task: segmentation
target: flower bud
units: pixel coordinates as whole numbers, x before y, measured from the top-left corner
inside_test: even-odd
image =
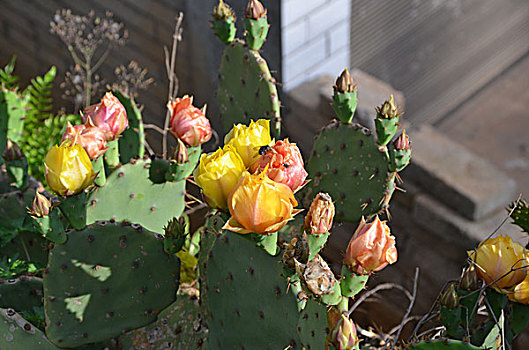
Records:
[[[502,289],[510,288],[523,281],[527,274],[527,269],[523,266],[527,266],[526,258],[527,252],[522,245],[514,241],[508,236],[500,235],[494,238],[491,238],[479,244],[476,250],[466,252],[475,264],[477,274],[481,278],[488,284],[495,289],[501,292]]]
[[[393,144],[396,150],[404,150],[406,151],[411,150],[409,139],[405,131],[403,131],[399,137],[393,142]]]
[[[211,137],[212,133],[210,123],[203,112],[203,111],[192,105],[193,98],[186,95],[184,97],[176,99],[168,103],[167,107],[169,108],[171,114],[170,125],[170,132],[174,137],[182,140],[187,146],[196,147],[208,141]]]
[[[4,152],[3,157],[6,162],[12,162],[16,161],[21,160],[24,158],[24,154],[22,150],[18,145],[18,144],[13,141],[9,138],[7,138],[7,143]]]
[[[511,301],[514,301],[525,305],[529,304],[529,281],[526,277],[521,283],[517,284],[514,288],[514,292],[512,293],[508,293],[508,296]]]
[[[466,268],[463,271],[460,281],[460,288],[467,291],[471,291],[478,290],[481,286],[481,282],[480,284],[479,278],[474,265],[471,265]]]
[[[87,187],[94,181],[95,177],[93,170],[92,164],[85,150],[79,144],[69,145],[70,141],[64,141],[60,146],[54,145],[48,152],[45,158],[45,176],[48,186],[59,195],[67,196],[79,193]]]
[[[241,158],[234,148],[229,145],[225,145],[222,149],[219,148],[216,152],[208,154],[201,154],[200,161],[198,168],[194,172],[194,178],[201,190],[206,202],[213,208],[226,209],[228,206],[227,201],[230,194],[239,181],[243,172],[245,171],[245,167]]]
[[[386,223],[382,221],[381,222],[377,215],[371,223],[366,223],[363,217],[360,224],[351,238],[348,245],[344,262],[350,269],[360,275],[365,275],[375,271],[379,271],[389,264],[394,264],[397,260],[397,250],[395,246],[395,237],[390,234],[390,230]]]
[[[454,309],[455,308],[459,305],[459,297],[457,293],[456,287],[456,283],[452,281],[448,286],[445,291],[441,293],[439,300],[439,304],[445,307],[450,310]]]
[[[128,126],[127,114],[125,108],[115,96],[111,92],[107,92],[99,104],[92,105],[85,108],[84,113],[82,117],[83,123],[87,122],[89,116],[93,123],[93,124],[99,128],[105,133],[106,141],[111,141],[117,138]]]
[[[164,228],[163,228],[165,233],[164,238],[164,249],[166,253],[170,254],[174,254],[181,250],[185,243],[186,237],[188,233],[186,229],[187,224],[184,216],[177,219],[176,217],[172,218]]]
[[[68,139],[72,144],[80,144],[87,153],[91,160],[95,160],[105,153],[107,149],[106,144],[106,133],[100,128],[95,126],[89,116],[88,116],[85,124],[72,126],[70,122],[67,123],[66,130],[61,140],[61,143]]]
[[[335,214],[335,208],[331,198],[329,194],[321,192],[317,194],[317,195],[313,200],[304,221],[306,230],[311,234],[316,235],[324,234],[328,232],[331,228],[333,223],[333,219]]]
[[[342,314],[340,319],[332,330],[327,340],[328,344],[326,346],[327,349],[329,349],[329,345],[334,347],[335,349],[346,350],[350,350],[354,349],[359,342],[355,325],[348,317]]]
[[[258,172],[259,173],[267,169],[267,174],[269,178],[277,182],[282,183],[290,187],[292,191],[296,191],[303,185],[308,174],[304,168],[304,163],[299,149],[296,144],[290,143],[287,138],[286,140],[277,141],[275,145],[271,147],[266,147],[263,154],[258,159],[251,167],[252,173]]]
[[[396,104],[395,104],[393,95],[390,95],[390,99],[385,101],[382,106],[376,107],[376,111],[380,118],[381,117],[382,117],[386,119],[392,119],[398,117],[399,115]]]
[[[219,1],[218,5],[214,7],[213,12],[213,17],[216,19],[221,19],[221,20],[230,18],[234,18],[235,16],[233,9],[227,4],[222,1],[224,0],[219,0]]]
[[[178,138],[177,141],[177,146],[176,146],[173,158],[179,164],[183,164],[187,162],[189,158],[187,148],[183,142],[183,141]]]
[[[36,191],[34,201],[33,199],[31,208],[32,209],[28,208],[28,214],[35,218],[48,216],[50,211],[51,206],[51,202],[43,195]]]
[[[249,0],[246,8],[245,13],[246,18],[251,19],[257,20],[266,16],[267,12],[266,10],[260,1],[256,0]]]
[[[223,228],[239,233],[254,233],[267,235],[275,232],[281,229],[296,214],[300,211],[293,208],[298,204],[291,189],[287,186],[283,184],[275,182],[268,177],[265,172],[255,175],[245,172],[238,183],[233,190],[228,198],[228,208],[232,216]]]
[[[353,80],[347,68],[344,69],[344,70],[339,77],[338,77],[334,86],[334,90],[340,92],[344,93],[347,92],[353,92],[355,88],[355,85],[353,85]]]
[[[259,151],[263,146],[267,146],[272,142],[270,134],[270,121],[266,119],[261,119],[255,122],[252,120],[248,126],[242,124],[238,124],[233,127],[230,132],[226,135],[224,140],[225,144],[230,145],[234,148],[241,157],[244,163],[247,168],[251,167],[258,159],[259,155]]]

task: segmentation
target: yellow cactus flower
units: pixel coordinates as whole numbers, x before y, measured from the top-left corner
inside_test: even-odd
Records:
[[[244,164],[240,156],[232,146],[226,145],[223,149],[219,148],[216,152],[208,154],[202,154],[198,168],[195,170],[194,175],[195,180],[202,190],[203,195],[207,203],[213,208],[226,209],[228,197],[233,189],[237,184],[242,174],[245,170]]]
[[[511,237],[500,235],[494,238],[491,238],[481,243],[476,250],[467,252],[469,256],[475,264],[478,275],[489,285],[500,292],[504,289],[510,288],[522,282],[526,276],[526,260],[527,250],[520,244],[513,241]]]
[[[529,305],[529,279],[526,277],[521,283],[517,284],[514,288],[513,293],[508,294],[509,299],[516,302],[527,305],[528,303]],[[527,260],[525,264],[526,266],[529,262]]]
[[[88,155],[81,145],[77,144],[71,145],[69,141],[65,141],[60,146],[54,145],[48,152],[45,158],[45,176],[48,186],[59,195],[67,196],[79,193],[90,185],[94,181],[95,177],[91,161]]]
[[[254,164],[253,163],[257,161],[259,156],[259,149],[263,146],[267,146],[272,142],[270,132],[269,120],[265,119],[260,119],[256,122],[252,121],[249,126],[242,124],[235,125],[229,133],[225,137],[224,142],[234,147],[241,157],[247,169]]]
[[[298,205],[292,191],[288,186],[274,181],[269,178],[265,171],[257,175],[252,175],[247,172],[243,173],[242,177],[228,198],[228,208],[232,216],[228,221],[223,228],[239,233],[246,233],[269,234],[279,230],[300,211],[293,208]]]

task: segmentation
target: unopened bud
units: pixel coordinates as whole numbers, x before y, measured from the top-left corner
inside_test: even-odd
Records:
[[[165,234],[164,239],[164,249],[166,253],[170,254],[174,254],[181,250],[184,245],[186,239],[187,233],[187,225],[184,215],[179,218],[175,217],[168,222],[167,226],[164,227]]]
[[[353,84],[353,80],[347,68],[344,69],[344,70],[339,77],[338,77],[334,86],[334,90],[340,92],[344,93],[347,92],[352,92],[356,88]]]
[[[355,348],[359,341],[357,334],[356,328],[353,322],[346,316],[342,314],[340,319],[332,330],[328,338],[328,342],[332,345],[337,349],[347,350],[351,350]]]
[[[377,107],[376,110],[377,114],[382,117],[388,119],[392,119],[398,117],[399,115],[396,104],[395,104],[393,95],[391,95],[389,100],[385,101],[382,106]]]
[[[50,210],[51,206],[51,202],[43,195],[36,191],[35,197],[32,203],[31,210],[29,207],[28,209],[28,213],[33,217],[44,217],[49,215]]]
[[[312,202],[309,210],[306,216],[304,221],[306,230],[311,234],[317,234],[315,235],[323,234],[327,233],[331,228],[333,223],[333,219],[335,214],[335,208],[331,198],[329,194],[321,192],[317,194],[317,195]]]
[[[224,0],[219,0],[219,4],[213,9],[213,17],[216,19],[224,19],[233,18],[235,17],[233,9],[227,4],[222,1]]]
[[[393,142],[395,149],[400,150],[409,150],[411,149],[408,136],[407,135],[405,131],[403,131],[401,135]]]
[[[456,283],[452,282],[453,283],[450,283],[448,287],[441,295],[439,301],[440,304],[450,310],[451,310],[458,306],[459,304],[459,297],[456,290]]]
[[[474,265],[470,265],[463,271],[460,282],[460,287],[465,290],[469,291],[478,290],[481,286],[479,277],[477,273]]]
[[[267,11],[259,0],[249,0],[246,8],[245,13],[246,18],[251,19],[257,20],[266,16],[267,12]]]
[[[3,157],[6,162],[11,162],[19,160],[22,160],[24,156],[22,149],[14,142],[8,138],[7,141],[6,147],[4,151]]]
[[[174,161],[175,159],[178,164],[183,164],[187,162],[189,158],[187,148],[183,142],[179,137],[177,140],[178,143],[175,149],[174,156],[173,155]]]

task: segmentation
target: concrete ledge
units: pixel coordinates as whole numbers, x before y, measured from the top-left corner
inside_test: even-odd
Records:
[[[431,194],[440,201],[466,218],[473,220],[478,220],[500,208],[504,207],[513,199],[515,184],[513,180],[509,178],[486,160],[470,152],[462,146],[426,125],[422,125],[417,129],[409,131],[413,151],[411,164],[401,173],[402,178],[411,181],[419,186],[426,192]]]

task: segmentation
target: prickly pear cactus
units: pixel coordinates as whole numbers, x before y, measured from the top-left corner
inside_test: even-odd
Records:
[[[358,124],[346,124],[339,122],[334,122],[322,129],[315,141],[312,153],[306,168],[312,181],[305,188],[304,206],[308,207],[313,196],[320,192],[328,192],[335,201],[337,219],[342,221],[359,222],[362,216],[368,216],[378,213],[386,208],[395,187],[394,181],[395,177],[394,173],[389,171],[387,158],[384,153],[380,151],[370,131]]]
[[[124,164],[128,163],[131,159],[138,158],[143,158],[145,151],[145,137],[142,117],[141,112],[137,105],[133,99],[124,95],[117,91],[112,92],[123,105],[126,111],[129,124],[129,128],[125,130],[119,139],[119,154],[121,163]]]
[[[43,284],[42,279],[37,277],[22,276],[12,280],[0,280],[0,308],[11,308],[18,312],[33,310],[33,307],[37,307],[42,305],[43,291]]]
[[[107,179],[106,185],[98,189],[91,194],[87,203],[87,224],[93,223],[98,220],[105,220],[128,221],[140,224],[147,229],[162,234],[164,225],[175,216],[180,216],[184,209],[184,201],[185,181],[171,182],[166,182],[159,184],[154,184],[149,178],[149,171],[150,161],[138,160],[122,166],[114,171]]]
[[[217,99],[224,129],[226,131],[231,129],[234,124],[241,123],[248,124],[250,120],[263,118],[270,119],[274,136],[279,137],[281,120],[280,113],[280,105],[275,81],[270,72],[266,62],[257,51],[246,49],[242,41],[236,39],[226,47],[223,53],[221,65],[219,71],[219,83],[217,93]]]
[[[6,147],[7,137],[16,142],[19,140],[23,130],[25,110],[28,102],[28,96],[21,96],[18,92],[2,89],[0,91],[0,159],[2,156]]]
[[[482,348],[477,347],[469,343],[456,340],[444,339],[439,340],[429,341],[423,341],[411,346],[410,349],[425,350],[477,350]]]
[[[62,245],[56,244],[50,252],[49,263],[44,278],[44,301],[46,316],[46,334],[51,341],[61,347],[72,347],[105,340],[118,335],[124,330],[143,326],[155,321],[160,311],[175,301],[179,275],[179,261],[175,256],[165,254],[162,240],[153,233],[148,231],[140,226],[123,223],[98,222],[80,231],[69,231],[67,242]]]
[[[528,233],[529,233],[529,204],[524,200],[519,200],[519,201],[511,203],[509,209],[512,210],[511,217],[513,220],[514,224],[518,225],[521,229]]]
[[[28,322],[19,314],[12,309],[2,309],[0,311],[0,349],[24,349],[55,350],[59,349],[47,340],[43,332]]]

